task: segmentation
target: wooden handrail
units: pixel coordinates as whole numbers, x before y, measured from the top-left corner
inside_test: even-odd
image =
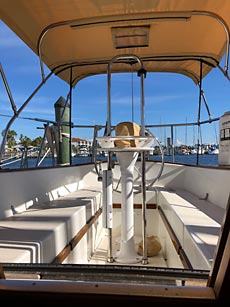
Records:
[[[190,262],[183,248],[182,247],[180,242],[170,224],[161,207],[159,206],[158,205],[158,209],[163,222],[166,227],[167,230],[174,246],[178,254],[185,269],[188,269],[193,270],[192,264]]]
[[[88,232],[89,228],[93,225],[98,218],[102,212],[102,208],[99,208],[98,210],[86,223],[71,240],[63,249],[55,258],[52,262],[51,264],[61,264],[67,257],[80,241],[84,235]]]

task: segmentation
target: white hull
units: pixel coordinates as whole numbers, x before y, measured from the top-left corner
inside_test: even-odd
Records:
[[[40,169],[35,170],[5,171],[0,173],[2,203],[6,205],[1,207],[0,236],[0,262],[6,262],[43,263],[52,262],[70,242],[102,205],[102,183],[98,181],[93,164],[72,167]],[[186,253],[193,269],[210,270],[213,259],[228,198],[227,185],[230,179],[230,171],[225,169],[189,166],[173,164],[165,164],[162,176],[146,193],[147,213],[147,236],[155,235],[159,237],[162,247],[160,254],[156,257],[148,260],[148,265],[176,268],[183,268],[184,265],[170,238],[160,214],[162,210],[173,228],[181,246]],[[107,229],[103,228],[101,215],[71,253],[64,259],[62,263],[88,263],[107,264],[108,244],[101,240],[107,239]],[[113,209],[112,250],[114,259],[120,242],[121,216],[121,209],[117,208],[121,203],[120,169],[117,164],[113,170],[113,203],[116,208]],[[135,210],[135,244],[143,238],[142,212],[141,207],[142,201],[141,192],[137,193],[134,188],[134,204],[140,208]],[[146,166],[147,171],[146,178],[148,184],[159,172],[160,163],[148,162]],[[134,187],[141,185],[139,174],[141,164],[137,162],[134,174]],[[17,184],[18,189],[25,192],[18,195],[18,190],[11,190]],[[66,239],[66,233],[62,231],[68,226],[70,230]],[[12,237],[6,233],[5,228],[10,228]],[[205,230],[203,235],[201,230],[203,226]],[[153,205],[155,209],[148,209]],[[26,229],[30,230],[27,236]],[[106,162],[102,165],[106,168]]]

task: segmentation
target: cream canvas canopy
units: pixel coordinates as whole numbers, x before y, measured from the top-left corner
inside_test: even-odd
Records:
[[[218,66],[225,53],[228,55],[230,19],[230,0],[224,0],[125,0],[31,0],[0,0],[0,17],[40,58],[41,70],[43,74],[43,63],[63,80],[74,85],[81,79],[90,75],[106,73],[108,62],[115,56],[125,54],[134,54],[142,60],[146,72],[176,72],[189,76],[197,83],[210,72],[212,68]],[[119,63],[113,66],[113,72],[130,71],[137,69],[135,63]],[[228,58],[222,71],[227,75]],[[72,67],[71,74],[72,78],[70,81],[70,67]]]

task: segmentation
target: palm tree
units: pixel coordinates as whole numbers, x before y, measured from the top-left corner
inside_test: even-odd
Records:
[[[24,146],[24,148],[28,148],[28,146],[30,146],[32,141],[31,140],[29,137],[25,136],[22,135],[24,134],[20,134],[20,141],[22,146]]]
[[[32,140],[31,145],[35,147],[40,147],[41,144],[43,139],[40,135],[39,137],[36,137],[36,138]]]
[[[15,130],[8,130],[6,141],[9,149],[10,148],[11,148],[16,145],[16,144],[15,136],[17,136],[17,134]],[[2,131],[2,136],[4,136],[5,132],[5,130]]]

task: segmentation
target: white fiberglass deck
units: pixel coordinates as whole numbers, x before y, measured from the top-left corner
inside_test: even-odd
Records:
[[[91,258],[89,262],[91,264],[113,264],[126,265],[128,264],[118,262],[117,263],[115,259],[116,257],[116,252],[119,251],[120,243],[120,237],[115,237],[113,240],[113,244],[112,246],[114,261],[111,263],[107,261],[108,249],[108,237],[106,234],[100,241],[94,254]],[[167,267],[167,262],[164,255],[164,251],[162,247],[162,250],[156,255],[152,257],[148,257],[148,261],[146,265],[145,263],[144,266],[161,267]],[[135,238],[135,242],[138,246],[138,243],[142,240],[141,236]],[[132,263],[132,265],[142,265],[142,261],[136,263]]]

